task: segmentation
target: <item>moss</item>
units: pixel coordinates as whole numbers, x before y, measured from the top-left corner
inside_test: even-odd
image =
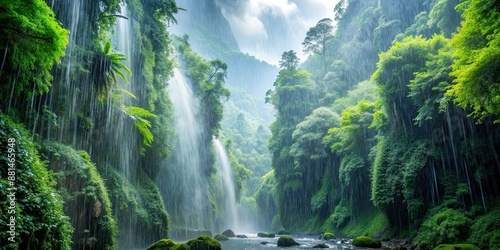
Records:
[[[140,168],[137,169],[135,181],[128,181],[123,174],[111,167],[102,167],[101,172],[106,173],[105,179],[109,189],[111,199],[113,202],[113,208],[116,213],[116,217],[118,220],[121,233],[120,243],[129,246],[134,246],[139,247],[147,244],[159,238],[166,238],[169,227],[169,216],[164,205],[163,199],[157,186]],[[132,230],[137,236],[137,240],[127,236],[130,234],[129,230]]]
[[[214,239],[216,239],[218,241],[226,241],[230,239],[226,236],[222,234],[219,234],[215,236]]]
[[[258,235],[258,237],[269,238],[273,238],[275,237],[275,233],[271,233],[259,232]]]
[[[323,232],[322,239],[327,240],[333,239],[335,237],[333,233],[329,232],[325,232],[324,234]]]
[[[0,167],[0,197],[0,220],[2,224],[0,232],[0,241],[5,249],[70,249],[72,228],[68,218],[63,211],[63,201],[60,195],[56,192],[55,181],[53,173],[47,170],[47,165],[40,158],[36,143],[31,141],[31,137],[22,125],[14,123],[10,117],[0,114]],[[8,245],[10,235],[8,224],[15,223],[15,242]],[[10,201],[15,197],[15,205]],[[16,217],[13,222],[10,217]],[[16,189],[9,190],[12,186]]]
[[[367,236],[360,236],[353,239],[352,244],[357,247],[362,247],[377,248],[381,248],[381,241]]]
[[[442,244],[433,249],[434,250],[479,250],[481,249],[471,244]]]
[[[180,244],[175,243],[173,240],[169,239],[162,239],[158,241],[149,246],[146,250],[169,250],[174,249]]]
[[[73,236],[73,240],[76,245],[83,247],[84,242],[86,237],[93,237],[97,239],[95,247],[103,249],[112,249],[117,247],[118,243],[118,228],[115,219],[112,214],[111,204],[105,184],[95,166],[90,160],[89,155],[84,151],[76,151],[72,147],[59,143],[45,140],[42,144],[42,150],[49,160],[51,169],[57,172],[58,186],[58,190],[62,193],[67,208],[65,212],[70,216],[75,232]],[[82,236],[83,230],[88,230],[89,234]],[[73,209],[76,207],[80,209]]]
[[[389,228],[389,221],[385,215],[381,211],[377,209],[372,210],[358,215],[357,219],[350,222],[344,227],[340,230],[339,234],[343,235],[347,237],[354,237],[360,235],[378,235]],[[332,231],[339,230],[338,228],[332,227],[329,225],[323,226],[323,230],[327,230],[331,229]]]
[[[190,248],[190,249],[203,250],[221,250],[222,248],[219,242],[216,240],[208,236],[205,235],[191,240],[186,243]]]
[[[290,246],[301,245],[295,241],[292,237],[286,236],[282,236],[278,239],[277,246],[280,247],[286,247]]]

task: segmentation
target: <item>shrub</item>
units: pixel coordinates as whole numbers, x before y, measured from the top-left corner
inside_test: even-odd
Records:
[[[469,234],[469,228],[471,221],[466,215],[464,211],[449,208],[425,219],[415,238],[413,243],[416,245],[427,246],[436,246],[440,244],[460,242],[464,242]]]
[[[71,245],[71,237],[72,229],[68,218],[63,212],[62,200],[55,188],[55,181],[51,172],[47,171],[47,166],[40,158],[35,143],[31,141],[31,137],[22,125],[16,124],[7,116],[0,114],[0,166],[0,197],[0,221],[2,221],[0,228],[0,241],[5,249],[69,249]],[[10,236],[8,225],[11,221],[11,216],[15,217],[15,242],[8,245]],[[11,202],[7,198],[9,194],[14,194],[15,203],[11,209]],[[15,171],[9,171],[9,166],[14,166]],[[16,190],[7,190],[13,186]]]

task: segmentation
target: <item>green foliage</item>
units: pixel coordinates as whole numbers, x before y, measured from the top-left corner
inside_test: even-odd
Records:
[[[442,244],[438,246],[434,248],[432,249],[434,250],[479,250],[480,248],[470,244]]]
[[[92,60],[92,81],[94,85],[95,90],[98,96],[101,101],[105,100],[108,96],[109,92],[115,88],[119,86],[117,75],[126,82],[128,83],[128,79],[122,71],[123,70],[131,76],[132,74],[131,70],[121,62],[127,60],[126,56],[124,54],[116,53],[111,50],[111,44],[108,40],[102,47],[102,51],[96,51]]]
[[[497,119],[500,114],[500,74],[500,38],[499,34],[500,26],[500,18],[499,1],[471,1],[469,6],[463,14],[464,20],[461,27],[456,35],[452,38],[451,43],[456,49],[455,55],[457,59],[454,63],[451,75],[456,78],[453,85],[447,90],[446,95],[452,97],[454,102],[464,109],[470,107],[472,111],[471,115],[479,121],[483,121],[487,116],[492,115]]]
[[[301,245],[295,241],[292,237],[288,236],[280,236],[280,237],[277,242],[277,246],[280,247],[288,247],[292,246]]]
[[[0,193],[3,198],[0,202],[0,217],[2,221],[0,237],[3,246],[10,249],[69,249],[72,243],[71,236],[73,230],[68,217],[63,213],[63,200],[55,188],[56,183],[53,173],[47,170],[47,164],[41,160],[35,143],[31,141],[31,137],[22,125],[14,123],[10,117],[0,114],[0,147],[1,151],[0,160],[2,167],[0,171]],[[9,234],[13,216],[15,226],[14,235]],[[8,240],[12,235],[15,242]]]
[[[200,98],[203,106],[207,108],[207,111],[203,113],[204,120],[207,127],[212,135],[217,136],[219,135],[220,127],[220,122],[223,116],[223,102],[229,98],[230,93],[228,89],[224,87],[224,83],[227,76],[227,64],[219,59],[217,59],[207,62],[201,57],[192,51],[187,41],[187,37],[179,39],[178,50],[180,52],[182,65],[187,71],[188,77],[194,85],[195,94],[197,94]]]
[[[283,52],[281,59],[279,62],[280,67],[281,69],[290,68],[292,67],[297,68],[298,64],[299,64],[299,60],[297,56],[295,51],[291,50],[289,51]]]
[[[62,195],[65,205],[65,212],[70,218],[76,233],[72,236],[75,244],[80,244],[82,237],[78,232],[90,229],[90,236],[97,238],[98,242],[97,246],[104,249],[115,249],[118,243],[118,230],[115,219],[112,214],[111,203],[108,195],[108,191],[102,178],[94,165],[90,160],[90,156],[84,151],[77,151],[66,145],[51,141],[44,141],[42,145],[42,150],[50,162],[49,166],[57,175],[58,190]],[[96,204],[101,204],[102,208],[97,217],[95,209]],[[75,209],[73,208],[81,205],[84,209]],[[85,223],[79,223],[82,219]]]
[[[151,122],[143,118],[147,118],[154,117],[156,116],[152,113],[144,109],[139,107],[129,106],[122,106],[122,110],[124,114],[128,115],[134,122],[134,124],[143,137],[143,144],[150,147],[153,140],[153,135],[150,130],[151,126]]]
[[[471,234],[467,241],[479,246],[480,249],[500,249],[500,208],[495,208],[495,209],[487,213],[476,218],[470,228]]]
[[[381,248],[381,241],[367,236],[359,236],[355,238],[354,238],[352,242],[353,245],[357,247],[362,247],[377,248]]]
[[[464,242],[469,234],[469,228],[471,221],[467,216],[464,211],[449,208],[426,218],[413,242],[414,245],[429,246],[433,247],[440,244]]]
[[[302,44],[304,47],[304,53],[313,53],[317,54],[322,58],[323,62],[324,74],[326,74],[326,69],[327,65],[326,61],[327,51],[327,43],[333,39],[332,31],[333,31],[332,19],[328,18],[324,18],[319,21],[315,26],[311,28],[307,31],[306,36]]]
[[[107,187],[109,188],[109,196],[113,203],[113,208],[120,227],[122,231],[129,230],[133,227],[141,229],[144,233],[144,243],[158,238],[165,237],[170,226],[169,217],[164,204],[163,198],[158,187],[145,173],[142,169],[137,169],[136,177],[136,181],[129,181],[121,172],[109,167],[100,171],[106,173],[103,177],[105,178]],[[140,240],[127,238],[128,239],[121,238],[122,243],[130,244],[136,244],[139,246],[143,244]]]
[[[18,1],[0,0],[0,53],[0,64],[2,67],[0,77],[0,82],[2,82],[0,89],[3,94],[12,93],[14,98],[24,98],[47,93],[51,85],[52,76],[50,71],[54,63],[59,63],[68,42],[68,30],[62,28],[61,22],[57,21],[53,12],[45,1],[40,0],[26,1]],[[6,105],[9,98],[3,98],[2,105]],[[8,84],[15,82],[15,85]]]

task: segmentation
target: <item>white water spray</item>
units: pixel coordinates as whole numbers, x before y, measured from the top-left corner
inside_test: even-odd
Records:
[[[224,147],[220,141],[216,138],[214,138],[214,142],[216,150],[219,169],[218,169],[221,179],[222,184],[224,191],[226,219],[223,223],[223,227],[238,231],[239,230],[238,221],[238,217],[236,199],[235,189],[233,180],[233,176],[229,159]]]

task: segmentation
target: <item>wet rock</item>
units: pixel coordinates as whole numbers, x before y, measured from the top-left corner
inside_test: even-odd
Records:
[[[352,244],[357,247],[362,247],[377,248],[381,248],[381,241],[368,236],[360,236],[355,238],[354,237]]]
[[[321,243],[316,245],[312,248],[329,248],[329,246],[324,243]]]
[[[230,239],[226,236],[221,234],[219,234],[217,235],[213,238],[219,241],[226,241]]]
[[[249,238],[245,235],[236,235],[237,238]]]
[[[267,242],[263,241],[265,242],[260,242],[261,245],[264,245],[271,244],[271,242]]]
[[[281,236],[278,240],[277,244],[279,248],[280,247],[286,247],[300,245],[300,244],[295,241],[292,237],[286,236]]]
[[[209,250],[222,250],[220,243],[216,240],[208,236],[205,235],[191,240],[186,243],[190,248],[190,249]]]
[[[230,229],[228,229],[221,234],[223,235],[230,238],[233,237],[235,237],[236,236],[234,232]]]
[[[275,236],[275,234],[273,233],[269,233],[259,232],[258,235],[258,237],[269,238],[274,238]]]
[[[395,250],[406,250],[408,249],[404,246],[400,245],[395,245],[390,249]]]
[[[290,235],[291,233],[284,230],[281,230],[276,234],[281,235]]]
[[[324,240],[330,240],[335,238],[333,237],[335,237],[333,233],[329,232],[326,232],[324,233],[319,237]]]

